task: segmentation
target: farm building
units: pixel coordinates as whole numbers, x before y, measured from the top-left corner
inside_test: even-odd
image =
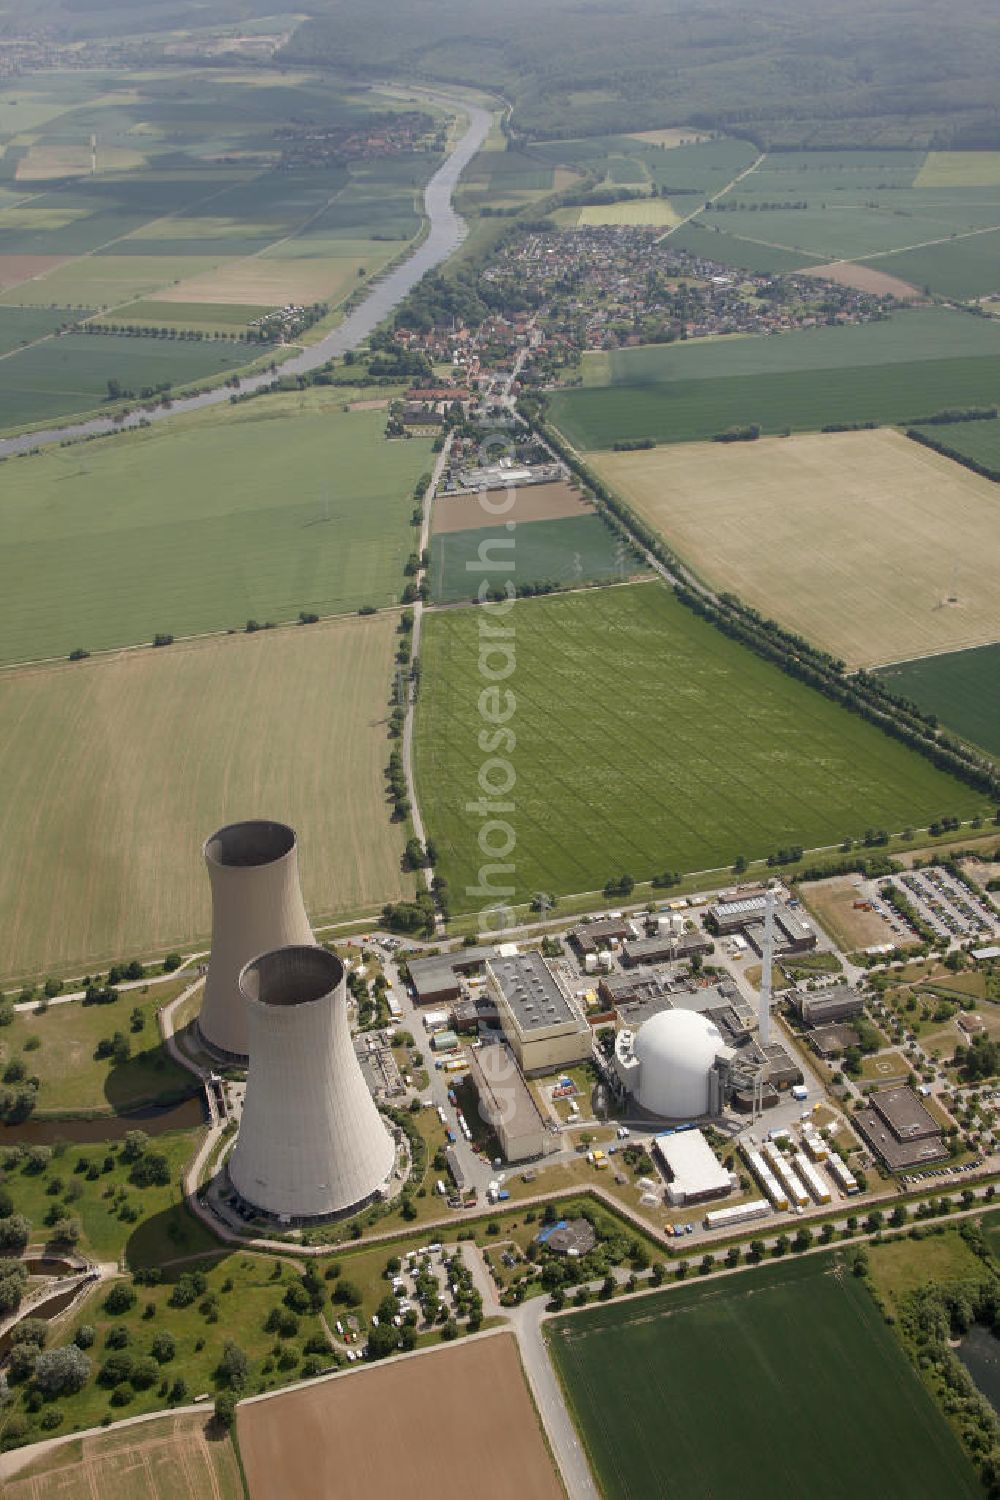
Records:
[[[863,1013],[864,1005],[862,998],[851,986],[838,985],[811,992],[802,990],[794,992],[790,997],[792,1004],[799,1014],[804,1024],[809,1027],[818,1027],[847,1021]]]
[[[495,1001],[504,1033],[524,1073],[530,1076],[583,1061],[591,1055],[591,1034],[588,1024],[543,957],[537,951],[494,958],[485,963],[488,987]]]
[[[876,1092],[869,1096],[869,1107],[859,1111],[853,1117],[852,1122],[889,1169],[896,1171],[945,1159],[948,1154],[940,1125],[908,1086],[901,1085]]]
[[[635,1033],[625,1029],[617,1035],[615,1051],[615,1070],[625,1092],[648,1114],[665,1119],[690,1119],[720,1112],[723,1103],[725,1067],[735,1054],[710,1018],[692,1011],[673,1010],[654,1015]]]
[[[667,1194],[670,1204],[676,1206],[698,1203],[727,1196],[732,1191],[733,1182],[729,1172],[721,1164],[701,1131],[692,1130],[656,1135],[653,1143],[655,1152],[666,1171],[668,1183]]]
[[[469,1051],[469,1071],[478,1096],[482,1115],[497,1134],[502,1155],[507,1162],[518,1162],[538,1158],[550,1149],[551,1138],[540,1110],[511,1049],[506,1043],[494,1043]]]

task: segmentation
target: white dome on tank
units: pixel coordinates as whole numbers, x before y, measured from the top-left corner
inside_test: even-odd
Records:
[[[634,1055],[640,1065],[638,1101],[642,1109],[665,1118],[696,1118],[709,1112],[711,1105],[711,1076],[717,1058],[731,1055],[717,1027],[704,1015],[679,1009],[662,1012],[651,1017],[641,1026],[634,1042]]]

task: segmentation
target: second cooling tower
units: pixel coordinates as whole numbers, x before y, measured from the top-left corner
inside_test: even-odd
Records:
[[[232,824],[218,830],[206,842],[203,850],[211,882],[213,910],[211,955],[198,1027],[206,1042],[217,1050],[241,1059],[248,1055],[248,1031],[246,1007],[239,989],[239,974],[250,959],[264,952],[289,945],[309,945],[315,942],[300,893],[295,830],[280,822],[257,820]]]
[[[229,1164],[230,1180],[243,1199],[272,1216],[302,1221],[344,1214],[368,1202],[393,1172],[396,1148],[370,1094],[350,1037],[344,966],[338,958],[318,946],[298,946],[265,953],[246,965],[240,978],[249,1024],[249,1066],[245,1100],[237,1140]]]

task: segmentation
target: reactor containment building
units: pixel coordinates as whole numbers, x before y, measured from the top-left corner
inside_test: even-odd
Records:
[[[706,1015],[680,1009],[661,1012],[650,1017],[636,1032],[622,1030],[616,1038],[614,1068],[623,1089],[646,1114],[663,1119],[692,1119],[720,1113],[724,1099],[729,1065],[736,1053],[725,1043],[716,1025]]]
[[[350,1035],[344,964],[334,955],[314,944],[282,947],[254,958],[241,971],[239,984],[247,1015],[249,1066],[242,1118],[228,1170],[232,1185],[244,1201],[280,1221],[302,1222],[333,1218],[358,1210],[387,1187],[395,1165],[395,1144],[369,1092]]]
[[[206,840],[203,851],[210,879],[213,906],[211,954],[198,1026],[202,1038],[213,1051],[244,1062],[249,1053],[248,1010],[240,989],[240,973],[250,960],[264,952],[288,946],[312,945],[315,941],[304,906],[299,881],[296,832],[284,823],[264,819],[234,823],[218,830]]]

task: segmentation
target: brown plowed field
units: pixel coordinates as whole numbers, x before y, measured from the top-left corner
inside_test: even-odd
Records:
[[[564,1492],[547,1449],[528,1392],[513,1334],[503,1333],[470,1342],[439,1347],[421,1356],[373,1367],[269,1399],[239,1406],[237,1423],[240,1449],[252,1500],[316,1500],[328,1496],[341,1500],[381,1500],[396,1496],[428,1500],[564,1500]]]
[[[66,263],[72,257],[53,255],[0,255],[0,291],[31,278],[40,276]]]
[[[446,495],[435,500],[432,515],[432,533],[439,534],[475,529],[510,521],[523,522],[556,519],[592,513],[593,507],[584,502],[578,492],[564,482],[521,487],[513,491],[513,504],[508,507],[506,493],[501,490],[487,492],[488,506],[484,506],[478,494]]]
[[[808,267],[798,274],[815,277],[860,290],[878,296],[891,295],[899,300],[919,300],[924,296],[919,289],[903,280],[865,264],[840,261],[824,265]]]

